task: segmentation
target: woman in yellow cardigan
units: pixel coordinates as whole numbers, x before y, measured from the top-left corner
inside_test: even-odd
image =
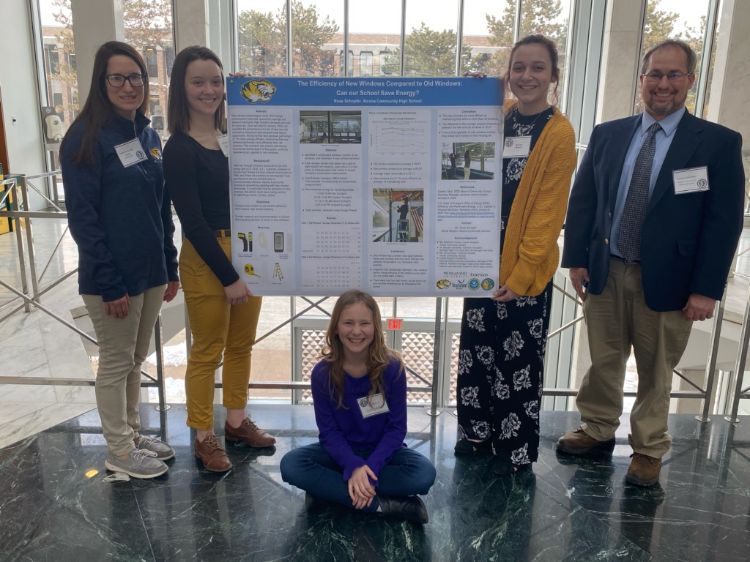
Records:
[[[505,146],[502,170],[502,213],[500,285],[490,299],[464,299],[458,372],[458,405],[459,437],[454,454],[470,456],[493,453],[493,472],[501,475],[530,470],[538,455],[540,406],[544,358],[552,295],[552,277],[558,265],[559,254],[557,241],[564,219],[572,175],[576,160],[574,132],[569,122],[548,100],[550,85],[559,81],[558,54],[554,43],[542,35],[532,35],[517,41],[512,50],[505,82],[518,100],[505,102]]]

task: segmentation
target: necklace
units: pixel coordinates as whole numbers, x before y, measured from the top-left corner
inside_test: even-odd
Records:
[[[530,134],[534,129],[537,122],[542,115],[548,114],[549,108],[546,109],[538,113],[534,119],[529,123],[525,123],[520,120],[522,116],[519,111],[517,106],[513,108],[511,113],[512,127],[516,132],[522,135]]]

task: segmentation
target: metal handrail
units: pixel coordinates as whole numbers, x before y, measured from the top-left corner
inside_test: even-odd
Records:
[[[72,324],[45,307],[39,302],[42,295],[75,274],[78,269],[67,272],[41,290],[36,275],[31,218],[66,218],[68,214],[31,184],[31,188],[59,211],[28,211],[28,179],[55,176],[58,171],[32,176],[12,176],[1,183],[21,192],[20,202],[24,210],[16,210],[19,200],[17,196],[13,198],[13,207],[10,211],[0,210],[0,216],[12,219],[24,218],[26,243],[31,273],[31,293],[30,297],[26,272],[24,246],[20,227],[15,229],[21,269],[22,290],[18,290],[0,279],[0,284],[23,300],[23,304],[15,308],[6,318],[23,308],[29,313],[32,307],[41,310],[89,341],[96,344],[96,340]],[[675,373],[694,387],[694,391],[672,391],[671,398],[698,398],[704,400],[703,415],[696,418],[703,422],[709,421],[708,414],[710,407],[716,371],[716,359],[724,316],[725,297],[719,305],[712,330],[712,336],[706,372],[706,389],[702,388],[686,378],[680,373]],[[442,329],[442,321],[440,312],[441,300],[438,298],[436,312],[436,336],[434,348],[434,369],[432,382],[418,376],[424,386],[408,386],[407,390],[415,392],[432,392],[431,413],[438,413],[436,400],[439,375],[436,361],[440,358],[443,338],[439,337]],[[749,299],[735,373],[737,377],[731,412],[727,419],[735,423],[739,400],[748,397],[748,389],[742,389],[742,371],[736,370],[744,367],[750,335],[750,329],[746,329],[750,307]],[[61,385],[75,385],[92,386],[96,379],[0,376],[0,384]],[[157,387],[159,394],[159,408],[166,408],[164,386],[160,326],[157,321],[157,374],[155,378],[143,370],[141,374],[149,379],[141,384],[145,387]],[[263,340],[311,310],[316,309],[330,316],[320,305],[327,297],[314,301],[306,297],[302,297],[309,305],[256,339],[256,343]],[[310,383],[301,381],[266,381],[249,383],[249,388],[262,389],[310,389]],[[575,396],[578,391],[574,388],[543,388],[543,396]],[[576,326],[583,318],[582,314],[548,333],[548,340]],[[580,306],[581,302],[576,295],[555,284],[554,289]],[[61,238],[53,250],[53,256],[60,246]],[[635,396],[636,392],[625,392],[624,396]],[[49,266],[49,261],[42,272],[43,277]],[[0,203],[5,202],[9,194],[5,194]],[[222,388],[221,383],[216,383],[216,388]]]

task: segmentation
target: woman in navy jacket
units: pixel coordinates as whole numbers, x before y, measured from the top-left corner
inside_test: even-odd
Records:
[[[178,290],[176,251],[172,241],[173,227],[169,202],[164,191],[160,140],[144,115],[148,100],[148,76],[142,57],[130,45],[114,41],[102,45],[96,53],[90,90],[85,105],[62,141],[61,162],[69,227],[79,249],[79,289],[94,327],[99,345],[99,362],[95,387],[97,404],[108,449],[105,465],[109,470],[126,473],[136,478],[150,478],[167,472],[163,461],[175,456],[171,447],[157,439],[139,434],[140,369],[147,352],[152,330],[163,300],[170,301]]]

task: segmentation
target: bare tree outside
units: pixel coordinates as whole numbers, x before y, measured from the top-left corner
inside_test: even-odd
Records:
[[[703,40],[706,22],[706,15],[702,16],[697,26],[686,25],[682,30],[676,32],[676,25],[679,19],[679,13],[660,9],[660,0],[649,0],[646,5],[646,13],[641,51],[641,57],[650,48],[667,39],[680,39],[688,43],[695,52],[698,59],[698,64],[695,72],[698,77],[705,66],[703,59]],[[691,113],[695,111],[698,80],[696,80],[687,97],[686,106]],[[634,104],[636,112],[642,112],[643,108],[640,92],[636,91]]]
[[[285,76],[287,72],[287,21],[286,4],[274,12],[266,12],[255,10],[241,10],[238,17],[239,57],[240,70],[254,75],[271,76]],[[293,74],[313,76],[334,76],[339,74],[337,60],[343,60],[335,50],[326,46],[339,30],[339,25],[328,16],[322,17],[315,6],[305,7],[300,0],[293,0],[292,5],[292,28]]]

